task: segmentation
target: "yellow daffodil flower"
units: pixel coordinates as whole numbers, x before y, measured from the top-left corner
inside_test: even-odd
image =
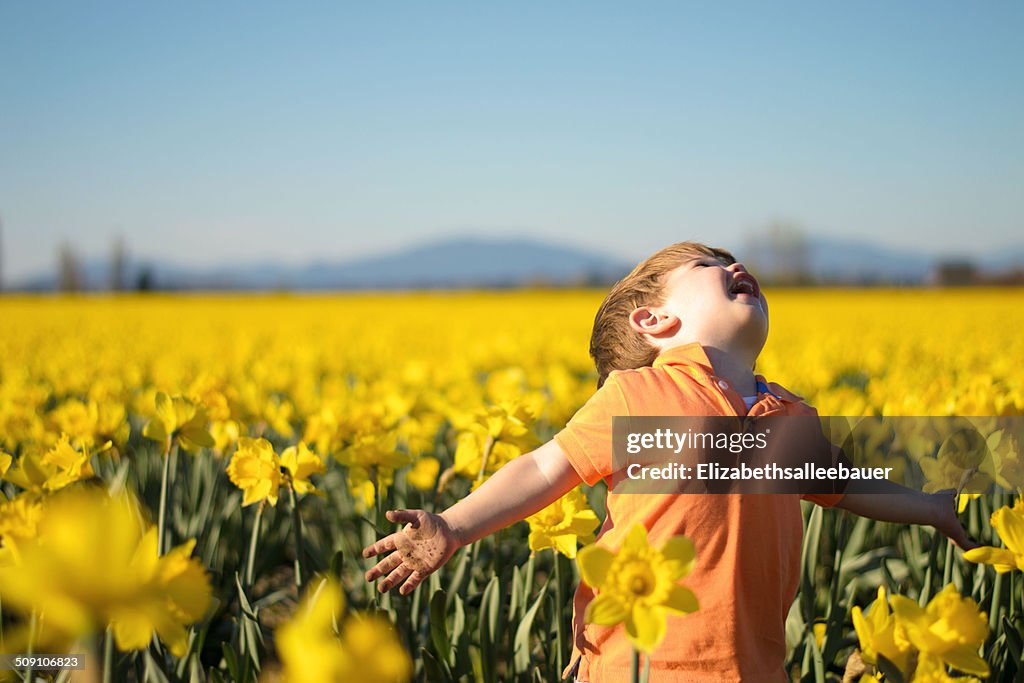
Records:
[[[88,452],[74,448],[66,434],[62,434],[56,444],[46,452],[30,451],[22,455],[6,473],[4,478],[25,490],[37,492],[53,492],[65,487],[72,483],[92,478],[94,474],[91,464],[91,458]]]
[[[492,406],[477,413],[474,422],[468,426],[467,430],[459,434],[454,459],[454,472],[469,479],[485,479],[513,459],[536,446],[540,442],[531,430],[533,415],[521,405]]]
[[[315,487],[313,483],[309,481],[309,477],[314,474],[323,474],[326,470],[325,464],[320,456],[308,448],[307,444],[301,443],[297,446],[292,446],[285,449],[280,456],[280,465],[289,472],[291,484],[298,495],[314,491]]]
[[[891,596],[891,603],[899,628],[897,638],[903,638],[920,651],[922,657],[932,657],[953,668],[966,673],[984,676],[989,675],[989,667],[977,652],[986,640],[989,632],[987,618],[974,601],[960,596],[953,584],[949,584],[923,608],[914,601],[899,595]]]
[[[0,567],[7,565],[15,564],[19,561],[18,544],[29,540],[35,537],[42,508],[41,500],[39,495],[31,492],[25,492],[8,501],[0,493]]]
[[[157,530],[151,527],[143,537],[130,564],[139,586],[139,599],[112,611],[112,624],[117,645],[122,650],[144,649],[149,643],[155,630],[176,657],[183,656],[187,648],[187,635],[185,624],[196,622],[202,618],[210,604],[210,588],[203,568],[191,557],[196,540],[190,540],[159,557],[157,543]]]
[[[585,622],[608,626],[624,623],[628,638],[638,650],[649,653],[659,645],[665,636],[667,613],[685,614],[698,610],[698,601],[692,591],[676,582],[690,573],[695,561],[693,542],[682,536],[671,537],[660,550],[649,546],[645,527],[636,525],[629,530],[621,549],[616,553],[596,544],[587,546],[580,551],[577,560],[583,580],[598,591],[595,599],[588,605],[584,618]]]
[[[962,514],[966,510],[969,503],[973,500],[980,498],[982,494],[974,493],[960,493],[958,496],[958,514]]]
[[[864,613],[858,605],[852,608],[852,620],[860,645],[861,657],[866,664],[877,665],[880,654],[902,671],[907,671],[912,654],[909,644],[905,640],[896,638],[896,619],[890,611],[887,601],[885,587],[879,586],[876,599]]]
[[[2,480],[9,469],[13,461],[13,457],[9,454],[0,450],[0,480]]]
[[[180,546],[158,558],[155,528],[143,533],[136,503],[128,497],[111,498],[97,489],[79,489],[60,493],[45,499],[34,538],[18,543],[18,563],[0,569],[4,603],[26,614],[36,611],[47,626],[72,640],[95,634],[112,625],[116,642],[122,650],[147,648],[155,631],[177,657],[183,655],[187,645],[185,626],[201,619],[210,603],[210,584],[203,568],[191,556],[194,540]]]
[[[997,572],[1005,573],[1015,569],[1024,571],[1024,502],[1019,498],[1013,507],[1005,506],[993,512],[990,519],[991,526],[995,529],[1006,548],[987,546],[972,549],[965,552],[964,557],[967,561],[993,565]]]
[[[940,658],[924,654],[920,656],[912,678],[913,683],[980,683],[980,679],[973,676],[961,676],[953,677],[947,671],[946,664]]]
[[[367,683],[402,683],[409,680],[412,670],[411,660],[395,635],[390,623],[379,617],[351,615],[341,623],[339,635],[334,626],[343,620],[344,598],[340,585],[333,579],[311,585],[291,620],[278,628],[275,639],[284,670],[284,680],[288,683],[304,683],[308,681],[321,681],[327,683],[341,683],[358,680]]]
[[[440,470],[440,463],[438,459],[430,456],[421,456],[413,465],[406,474],[407,481],[413,486],[419,490],[426,491],[433,489],[436,484]]]
[[[216,444],[209,430],[208,419],[204,407],[183,396],[170,397],[165,392],[158,392],[155,399],[156,415],[146,426],[143,431],[144,437],[163,443],[165,451],[169,450],[171,441],[175,438],[182,448],[193,454],[201,448],[211,448]]]
[[[594,539],[594,532],[600,523],[595,512],[590,508],[585,497],[579,488],[575,488],[557,501],[526,519],[530,526],[529,543],[530,549],[534,552],[548,548],[553,548],[567,557],[576,558],[578,543],[592,543]]]
[[[230,480],[244,493],[243,506],[247,506],[266,499],[271,505],[276,505],[282,480],[281,461],[268,440],[261,438],[240,437],[237,449],[230,460],[227,471]]]

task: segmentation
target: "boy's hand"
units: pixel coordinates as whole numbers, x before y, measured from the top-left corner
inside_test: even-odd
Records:
[[[957,511],[958,495],[955,489],[947,489],[930,495],[930,501],[934,507],[934,520],[931,524],[946,536],[962,550],[967,551],[980,545],[969,537],[963,527],[958,517]]]
[[[365,574],[366,581],[373,581],[379,577],[387,575],[377,588],[382,594],[402,583],[399,593],[407,596],[427,577],[446,563],[462,544],[448,523],[442,516],[422,510],[395,510],[387,512],[387,518],[393,522],[407,524],[402,530],[389,535],[363,550],[363,558],[369,558],[391,552]]]

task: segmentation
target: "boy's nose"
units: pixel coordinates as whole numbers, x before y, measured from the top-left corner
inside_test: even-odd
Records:
[[[726,269],[732,272],[748,272],[744,265],[740,262],[736,262],[729,265]]]

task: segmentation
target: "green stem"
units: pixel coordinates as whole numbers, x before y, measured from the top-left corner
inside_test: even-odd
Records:
[[[378,468],[374,465],[371,469],[371,476],[374,492],[375,516],[374,522],[377,528],[377,533],[383,533],[385,517],[384,518],[383,502],[381,494],[381,488],[379,478]]]
[[[1002,606],[1002,589],[1004,578],[1003,574],[997,573],[994,580],[991,598],[991,602],[989,612],[989,627],[990,631],[995,631],[996,627],[999,622],[999,616]]]
[[[35,635],[37,628],[38,621],[37,612],[33,609],[30,619],[28,640],[27,647],[27,653],[31,662],[31,655],[34,654]],[[34,677],[34,670],[32,664],[30,663],[25,671],[24,682],[31,683]]]
[[[640,654],[638,650],[634,648],[632,652],[630,671],[630,680],[634,683],[639,683],[640,680],[639,675],[639,670]]]
[[[112,629],[108,627],[105,635],[104,642],[103,669],[103,675],[102,679],[103,683],[111,683],[113,672],[113,638]]]
[[[1016,590],[1017,580],[1015,576],[1016,572],[1011,572],[1008,574],[1009,590],[1009,614],[1011,621],[1015,618],[1017,611]]]
[[[556,612],[555,616],[556,624],[556,662],[557,666],[556,671],[560,672],[564,670],[564,636],[563,632],[564,610],[565,605],[563,597],[562,567],[562,558],[560,553],[556,550],[552,550],[554,558],[554,575],[556,595]]]
[[[162,556],[166,552],[167,548],[166,532],[167,530],[167,514],[169,491],[171,459],[177,455],[177,444],[173,442],[164,458],[161,482],[160,495],[158,514],[158,554]]]
[[[518,616],[520,620],[524,617],[527,606],[530,601],[533,585],[535,569],[535,553],[531,552],[526,567],[525,585],[523,605],[521,607]]]
[[[258,507],[251,534],[245,576],[245,587],[250,588],[253,582],[253,578],[258,537],[260,530],[265,503],[265,501],[261,501]]]
[[[950,583],[952,576],[952,571],[954,559],[953,546],[952,541],[947,538],[946,541],[946,548],[942,589]]]
[[[302,563],[303,551],[301,518],[298,506],[298,501],[293,484],[289,483],[288,487],[292,517],[293,533],[295,548],[295,560],[294,564],[295,584],[301,594],[303,583]]]
[[[380,534],[384,534],[384,520],[385,520],[379,480],[378,468],[376,465],[371,467],[371,476],[374,492],[375,515],[374,524],[375,527],[374,540],[379,540]],[[380,592],[376,590],[372,590],[372,601],[374,609],[379,609],[381,605],[381,596]]]

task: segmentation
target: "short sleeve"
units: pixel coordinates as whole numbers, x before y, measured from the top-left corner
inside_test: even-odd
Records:
[[[612,471],[612,417],[630,415],[621,386],[613,373],[591,398],[577,411],[564,428],[553,437],[565,453],[571,465],[588,485],[593,485],[601,479],[611,475]]]
[[[843,498],[845,494],[843,493],[822,493],[820,494],[805,494],[801,496],[801,500],[806,500],[825,508],[835,507]]]

